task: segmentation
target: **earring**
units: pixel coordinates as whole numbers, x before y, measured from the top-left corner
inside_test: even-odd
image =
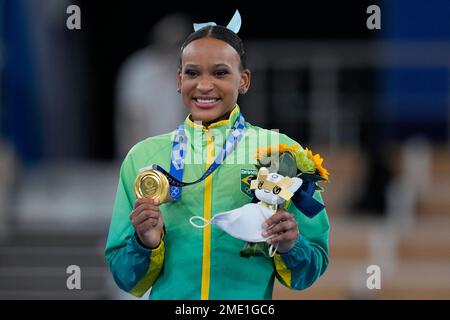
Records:
[[[180,93],[181,93],[181,89],[179,88],[177,88],[177,92]]]
[[[245,94],[246,92],[247,91],[243,88],[239,89],[239,91],[240,94]]]

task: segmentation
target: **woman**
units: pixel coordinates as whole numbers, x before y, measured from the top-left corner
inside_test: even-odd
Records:
[[[176,132],[184,132],[188,141],[182,153],[185,158],[180,180],[193,181],[202,176],[225,146],[224,142],[230,135],[230,131],[240,120],[245,124],[227,159],[211,174],[200,182],[182,189],[181,196],[174,201],[161,204],[144,198],[135,200],[133,184],[139,170],[154,163],[168,170],[174,158],[174,133],[151,137],[135,145],[127,155],[121,168],[119,182],[105,255],[115,280],[120,288],[136,296],[141,296],[151,287],[150,299],[271,299],[275,276],[287,287],[300,290],[311,286],[325,270],[328,264],[328,234],[329,226],[325,209],[312,218],[306,217],[291,201],[265,222],[263,236],[271,237],[266,243],[278,245],[275,257],[257,256],[248,258],[240,257],[239,252],[245,242],[232,237],[219,228],[210,225],[203,229],[193,228],[188,221],[192,216],[200,215],[209,220],[217,213],[238,208],[252,201],[252,195],[246,185],[250,173],[256,173],[254,162],[250,159],[256,148],[269,146],[275,142],[292,146],[300,145],[285,135],[253,126],[244,120],[237,102],[239,94],[245,94],[250,87],[251,75],[245,64],[246,55],[242,41],[237,35],[238,27],[233,31],[223,26],[209,25],[200,28],[188,36],[181,49],[180,64],[178,75],[178,91],[190,114]],[[313,197],[322,203],[321,195],[316,192]]]

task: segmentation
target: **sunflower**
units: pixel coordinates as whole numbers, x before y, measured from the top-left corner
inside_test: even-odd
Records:
[[[280,144],[276,146],[270,146],[263,148],[259,148],[256,152],[256,157],[257,159],[261,157],[267,156],[271,156],[273,152],[274,153],[278,153],[293,152],[298,149],[299,145],[295,145],[288,147],[287,144]]]
[[[320,154],[313,155],[311,149],[310,151],[307,147],[306,150],[305,148],[306,152],[309,158],[313,160],[315,164],[317,170],[320,176],[326,180],[328,180],[329,176],[329,173],[327,169],[322,166],[323,160],[324,159],[320,157]]]

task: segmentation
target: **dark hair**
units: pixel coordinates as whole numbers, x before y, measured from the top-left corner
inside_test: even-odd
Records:
[[[198,30],[192,33],[188,36],[184,42],[181,47],[181,53],[187,45],[195,40],[203,38],[213,38],[221,40],[227,43],[236,50],[239,55],[241,63],[241,66],[244,70],[246,67],[246,53],[243,42],[236,33],[222,26],[209,26]],[[181,65],[181,57],[180,59],[180,67]]]

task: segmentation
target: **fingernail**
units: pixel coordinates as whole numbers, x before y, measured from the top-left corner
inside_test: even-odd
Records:
[[[263,231],[262,234],[265,238],[266,237],[268,233],[265,231]]]
[[[262,228],[265,229],[268,227],[267,223],[264,222],[262,225]]]

